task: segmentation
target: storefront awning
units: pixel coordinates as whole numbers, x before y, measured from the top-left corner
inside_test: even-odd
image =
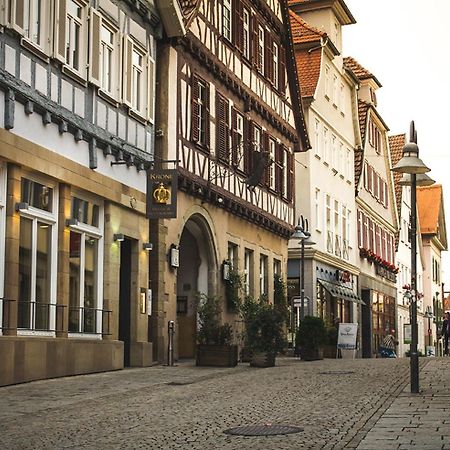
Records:
[[[352,289],[342,286],[323,280],[317,280],[333,297],[340,298],[344,300],[349,301],[360,304],[365,305],[363,301],[358,295],[354,293]]]

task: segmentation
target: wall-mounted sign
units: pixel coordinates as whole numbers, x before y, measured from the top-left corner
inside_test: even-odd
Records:
[[[155,219],[176,218],[177,212],[177,193],[178,177],[177,170],[173,169],[149,169],[147,172],[147,217]]]

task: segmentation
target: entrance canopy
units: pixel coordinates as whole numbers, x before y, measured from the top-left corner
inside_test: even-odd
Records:
[[[356,294],[355,294],[353,290],[347,287],[342,286],[323,280],[318,279],[318,281],[330,295],[334,297],[344,299],[342,300],[350,301],[355,303],[364,305],[365,304],[361,298]]]

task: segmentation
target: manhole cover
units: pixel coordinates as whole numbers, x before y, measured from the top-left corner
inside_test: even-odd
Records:
[[[283,435],[297,433],[303,431],[303,429],[295,426],[281,425],[276,425],[268,424],[266,425],[253,425],[236,427],[225,430],[224,433],[226,434],[242,436],[260,436]]]
[[[319,374],[326,375],[346,375],[356,373],[353,371],[325,371],[323,372],[319,372]]]

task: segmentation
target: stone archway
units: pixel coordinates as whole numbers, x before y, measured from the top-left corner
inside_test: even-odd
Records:
[[[217,283],[218,265],[215,245],[211,228],[207,220],[200,213],[195,213],[187,220],[182,231],[179,246],[179,267],[177,271],[177,308],[178,338],[178,357],[183,358],[193,358],[195,354],[195,337],[197,326],[196,301],[199,292],[209,295],[214,294],[217,289]]]

